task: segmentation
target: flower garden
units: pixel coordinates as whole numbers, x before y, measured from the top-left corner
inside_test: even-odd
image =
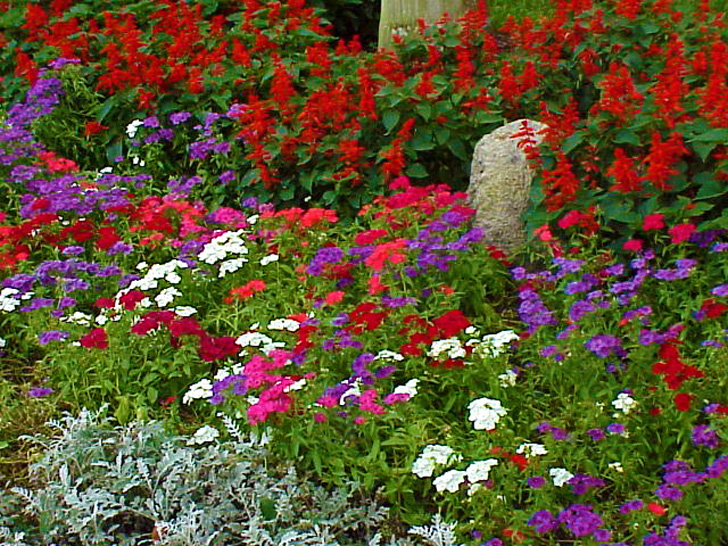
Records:
[[[707,0],[691,7],[667,0],[554,0],[550,16],[506,20],[495,29],[485,1],[457,22],[446,18],[397,41],[394,51],[368,51],[356,37],[335,39],[325,12],[300,1],[57,1],[2,3],[0,137],[0,434],[0,538],[7,544],[621,545],[728,545],[728,312],[728,46],[724,14]],[[529,242],[510,254],[486,243],[466,197],[472,151],[479,138],[510,120],[536,118],[549,126],[538,149],[527,130],[518,136],[535,172],[527,224]]]

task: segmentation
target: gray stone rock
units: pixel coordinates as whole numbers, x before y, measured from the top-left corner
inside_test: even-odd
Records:
[[[525,241],[526,234],[522,216],[527,208],[533,172],[529,166],[524,151],[517,146],[519,139],[511,136],[520,132],[524,121],[534,130],[537,146],[543,139],[543,135],[537,133],[548,126],[533,120],[518,120],[507,124],[482,137],[475,148],[473,157],[468,195],[470,203],[476,210],[475,225],[480,226],[485,230],[487,242],[503,250],[513,251]]]

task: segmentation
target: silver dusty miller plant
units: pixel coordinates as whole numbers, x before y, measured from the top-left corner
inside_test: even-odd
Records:
[[[77,418],[67,415],[59,421],[49,423],[60,433],[52,438],[34,437],[45,449],[43,458],[31,466],[32,488],[16,488],[0,494],[0,535],[3,544],[34,545],[131,545],[180,546],[220,545],[272,546],[327,545],[410,546],[416,544],[407,538],[383,538],[379,530],[387,516],[387,509],[372,499],[362,498],[355,483],[333,490],[328,490],[300,479],[294,469],[272,466],[260,444],[245,439],[232,421],[225,421],[233,440],[204,447],[189,447],[183,438],[169,435],[159,422],[137,422],[114,428],[102,412],[83,411]]]

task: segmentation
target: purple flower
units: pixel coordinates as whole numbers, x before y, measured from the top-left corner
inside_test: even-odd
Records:
[[[728,297],[728,284],[724,284],[716,286],[711,290],[711,294],[712,294],[719,297]]]
[[[535,531],[539,533],[546,533],[554,531],[558,527],[558,523],[555,517],[547,510],[537,511],[528,521],[527,524],[535,529]]]
[[[600,479],[586,474],[578,473],[567,482],[572,486],[572,491],[575,495],[580,496],[586,494],[590,488],[604,486],[605,482]]]
[[[177,112],[172,113],[169,117],[170,122],[174,125],[178,125],[184,122],[193,116],[190,113],[185,111]]]
[[[673,281],[682,279],[687,278],[690,274],[690,269],[661,269],[652,274],[654,278],[665,281]]]
[[[663,484],[654,491],[655,495],[661,499],[666,500],[676,501],[683,497],[683,492],[676,487],[667,484]]]
[[[718,448],[720,441],[718,435],[714,430],[710,429],[709,425],[702,424],[694,427],[691,436],[693,442],[695,446],[703,446],[712,449]]]
[[[569,310],[569,318],[574,322],[578,321],[582,318],[589,313],[596,311],[594,306],[590,301],[579,300],[572,304]]]
[[[385,366],[380,368],[375,371],[375,377],[378,379],[382,379],[387,377],[397,370],[395,366]]]
[[[663,481],[669,484],[684,485],[690,483],[700,483],[706,480],[706,476],[702,473],[696,472],[688,468],[684,470],[667,470],[663,476]]]
[[[222,185],[226,185],[235,180],[236,176],[234,171],[232,170],[227,170],[221,174],[218,179]]]
[[[619,513],[625,515],[633,511],[640,510],[644,505],[644,501],[637,499],[636,500],[628,501],[622,504],[619,509]]]
[[[591,429],[587,431],[587,433],[594,441],[598,441],[604,438],[605,438],[606,434],[600,429]]]
[[[143,126],[149,128],[157,128],[160,126],[158,118],[154,116],[150,116],[143,120]]]
[[[488,541],[482,544],[482,546],[504,546],[504,544],[501,539],[497,538],[493,538]]]
[[[49,395],[54,392],[52,388],[46,387],[33,387],[29,389],[27,395],[31,398],[40,398],[45,397]]]
[[[545,483],[545,479],[541,476],[533,476],[527,480],[529,487],[536,489],[542,487]]]
[[[47,345],[50,341],[57,340],[62,340],[68,338],[71,334],[68,332],[54,330],[50,331],[44,332],[38,335],[40,345]]]
[[[613,352],[620,356],[624,356],[625,352],[621,345],[619,338],[609,335],[594,335],[584,343],[585,348],[589,350],[601,358],[605,358]]]
[[[626,429],[625,425],[621,423],[610,423],[606,428],[607,432],[611,434],[618,435],[622,435],[625,433]]]
[[[592,512],[591,506],[578,503],[574,503],[559,514],[557,521],[564,522],[569,530],[576,536],[582,536],[595,533],[603,523],[601,517],[597,514]]]

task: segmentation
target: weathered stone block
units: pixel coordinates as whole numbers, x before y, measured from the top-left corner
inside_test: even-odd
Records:
[[[470,203],[476,210],[475,225],[483,227],[486,233],[486,241],[503,250],[512,251],[525,241],[526,235],[522,217],[527,207],[533,173],[529,166],[524,151],[518,147],[519,138],[511,138],[522,131],[522,122],[526,121],[535,133],[534,139],[536,147],[543,139],[543,135],[538,133],[547,125],[531,120],[518,120],[507,124],[482,137],[474,150],[468,194]]]

